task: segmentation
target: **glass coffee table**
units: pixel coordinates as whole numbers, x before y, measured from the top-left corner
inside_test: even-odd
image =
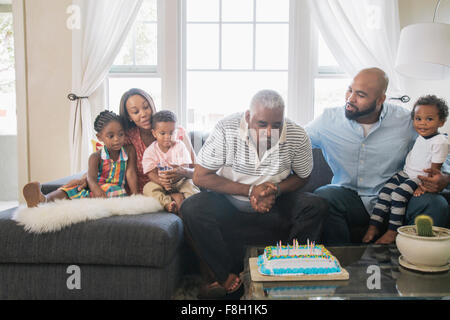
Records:
[[[269,282],[252,282],[249,265],[249,258],[258,256],[263,253],[264,247],[248,247],[246,253],[245,268],[241,275],[244,282],[245,292],[242,298],[246,300],[261,299],[279,299],[283,300],[290,299],[367,299],[450,299],[450,272],[434,273],[423,273],[407,269],[399,265],[398,259],[400,254],[395,245],[370,245],[331,247],[326,247],[339,261],[342,267],[349,272],[349,280],[319,281],[301,281],[289,282],[285,281]]]

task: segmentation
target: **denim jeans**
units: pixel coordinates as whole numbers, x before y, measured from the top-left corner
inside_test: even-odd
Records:
[[[329,207],[329,212],[324,222],[323,231],[323,242],[328,245],[332,245],[347,244],[351,243],[351,233],[356,229],[363,229],[367,230],[369,223],[370,215],[366,210],[359,196],[355,191],[335,185],[326,185],[315,190],[314,193],[328,201]],[[405,214],[404,225],[409,225],[414,224],[415,217],[420,214],[426,214],[432,217],[435,226],[445,227],[449,219],[448,204],[444,197],[437,194],[426,193],[419,197],[412,197],[408,204],[407,209]],[[385,227],[388,226],[386,221]],[[360,238],[357,242],[361,242]]]

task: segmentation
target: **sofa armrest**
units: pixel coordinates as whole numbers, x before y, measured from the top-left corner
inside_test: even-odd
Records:
[[[58,189],[60,187],[66,184],[70,181],[74,179],[80,179],[83,175],[85,173],[79,173],[77,174],[48,182],[41,185],[41,190],[43,194],[47,194]]]

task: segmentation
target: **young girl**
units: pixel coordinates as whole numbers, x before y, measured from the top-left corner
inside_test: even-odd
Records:
[[[156,140],[144,151],[142,163],[144,173],[147,174],[151,181],[144,186],[143,191],[144,195],[153,197],[159,200],[161,204],[168,212],[177,213],[184,199],[201,191],[193,184],[192,179],[183,178],[173,185],[173,180],[168,184],[163,183],[160,178],[169,171],[179,166],[187,166],[192,163],[191,156],[184,143],[174,140],[176,124],[176,118],[175,114],[169,111],[162,111],[155,113],[152,117],[152,132]]]
[[[42,202],[49,202],[59,199],[72,199],[92,197],[96,198],[117,197],[122,197],[127,195],[125,188],[125,183],[127,183],[131,194],[137,194],[136,156],[134,148],[131,145],[124,147],[125,139],[124,130],[118,115],[110,111],[103,111],[95,118],[94,127],[97,133],[97,138],[104,143],[104,147],[100,150],[92,154],[89,158],[87,180],[88,188],[78,190],[78,186],[70,187],[62,187],[46,196],[41,193],[39,182],[32,182],[26,185],[23,189],[23,194],[28,207],[35,207]]]
[[[423,169],[433,168],[440,171],[442,165],[445,161],[448,153],[448,141],[447,136],[438,132],[438,129],[444,125],[448,115],[448,107],[444,100],[440,99],[433,95],[428,95],[418,99],[413,108],[411,114],[413,125],[419,135],[411,151],[408,153],[403,171],[399,172],[390,179],[380,191],[377,202],[372,213],[368,231],[364,237],[363,242],[370,242],[379,232],[389,212],[389,224],[387,232],[375,243],[382,244],[389,244],[394,242],[397,234],[397,228],[403,225],[403,221],[407,205],[412,196],[420,196],[425,192],[422,187],[418,175],[427,176]]]

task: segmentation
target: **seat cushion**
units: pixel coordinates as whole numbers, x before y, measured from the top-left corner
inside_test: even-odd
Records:
[[[332,179],[333,174],[330,168],[325,160],[323,156],[322,150],[314,148],[312,151],[313,153],[313,169],[306,185],[301,188],[302,192],[312,192],[319,187],[330,183]]]
[[[63,263],[138,266],[161,267],[168,265],[179,250],[183,237],[183,227],[181,219],[177,215],[166,213],[153,213],[129,216],[117,216],[76,224],[57,232],[37,235],[25,232],[23,227],[19,226],[11,218],[15,209],[0,212],[0,263]]]

